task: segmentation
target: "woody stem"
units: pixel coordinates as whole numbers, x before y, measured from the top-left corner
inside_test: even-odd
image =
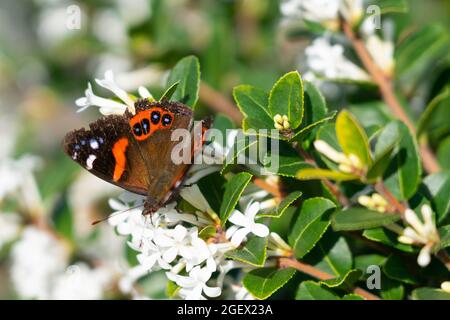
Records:
[[[389,107],[395,116],[408,126],[412,134],[416,134],[417,130],[414,124],[408,116],[399,101],[395,93],[394,86],[392,78],[384,73],[373,60],[362,39],[356,35],[351,26],[345,19],[342,19],[342,26],[344,33],[350,41],[358,56],[373,80],[378,86],[383,99]],[[440,166],[435,156],[431,150],[425,138],[418,142],[422,160],[425,170],[429,173],[435,173],[441,170]]]

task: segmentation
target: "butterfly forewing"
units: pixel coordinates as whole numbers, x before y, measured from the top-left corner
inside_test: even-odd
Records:
[[[138,100],[135,105],[137,113],[131,114],[127,111],[123,116],[113,115],[102,118],[90,124],[89,129],[76,130],[67,134],[64,141],[64,150],[71,158],[92,173],[102,179],[132,192],[147,196],[147,207],[150,211],[154,211],[166,203],[183,178],[190,165],[189,163],[174,163],[172,156],[172,150],[180,141],[172,141],[172,134],[174,130],[185,129],[188,134],[193,130],[193,115],[191,109],[179,103],[164,101],[151,103],[146,100]]]

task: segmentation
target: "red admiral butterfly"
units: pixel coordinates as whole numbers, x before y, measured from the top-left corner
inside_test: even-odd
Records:
[[[171,139],[172,132],[176,129],[185,129],[191,132],[192,141],[203,141],[204,132],[210,127],[210,121],[206,120],[202,121],[202,130],[194,130],[193,111],[187,106],[177,102],[170,102],[165,99],[158,102],[151,102],[147,99],[140,99],[135,102],[135,115],[127,110],[123,115],[112,115],[104,117],[90,124],[89,130],[83,129],[76,130],[67,134],[63,142],[64,151],[75,161],[90,172],[104,180],[132,192],[147,196],[143,214],[149,214],[157,210],[173,199],[193,161],[188,164],[175,164],[171,158],[172,150],[178,142]],[[192,145],[191,156],[192,161],[199,146]]]

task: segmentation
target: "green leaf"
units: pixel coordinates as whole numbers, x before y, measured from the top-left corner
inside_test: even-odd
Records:
[[[229,154],[227,154],[224,164],[220,172],[223,175],[228,172],[232,165],[237,164],[238,159],[240,155],[246,156],[247,150],[257,147],[258,141],[255,136],[251,136],[243,135],[238,134],[235,141],[234,145]]]
[[[436,215],[436,221],[440,223],[445,220],[448,215],[450,211],[450,172],[442,172],[427,176],[423,181],[419,191],[429,200]]]
[[[302,125],[304,127],[308,125],[312,124],[322,119],[327,115],[328,111],[325,98],[317,87],[312,83],[308,81],[304,81],[304,104],[305,110],[304,119]]]
[[[284,213],[288,207],[302,195],[302,191],[294,191],[287,196],[277,205],[275,209],[271,209],[271,211],[267,213],[259,214],[258,213],[258,217],[263,217],[280,218]]]
[[[222,202],[220,208],[220,217],[222,226],[225,224],[236,205],[244,190],[251,180],[253,175],[245,172],[241,172],[232,177],[225,185],[225,190]]]
[[[397,239],[398,235],[391,231],[387,230],[383,228],[374,228],[363,231],[363,236],[370,240],[382,243],[389,246],[405,252],[411,253],[415,252],[415,248],[410,245],[399,243]]]
[[[391,13],[406,13],[408,10],[408,5],[406,0],[371,0],[369,5],[374,5],[378,7],[380,9],[380,13],[382,14]],[[376,14],[375,10],[371,15]]]
[[[407,268],[407,265],[403,259],[400,256],[392,254],[394,255],[389,256],[383,267],[384,272],[389,278],[400,281],[405,283],[414,285],[418,283],[416,277],[411,274]]]
[[[394,149],[398,144],[400,140],[401,136],[399,128],[396,122],[392,122],[384,127],[377,139],[377,142],[375,146],[375,158],[373,163],[366,176],[370,180],[374,180],[382,176],[386,170],[389,165],[392,153]]]
[[[310,253],[304,257],[304,261],[313,265],[317,268],[336,277],[345,275],[348,271],[352,269],[353,262],[352,259],[352,254],[348,245],[344,237],[340,237],[329,229],[328,231],[321,239]]]
[[[74,241],[75,234],[73,217],[71,208],[67,202],[67,197],[64,197],[56,207],[52,216],[52,220],[54,225],[55,230],[63,237],[67,240]]]
[[[422,113],[418,123],[417,130],[417,137],[421,136],[427,129],[430,123],[432,118],[436,116],[439,116],[438,111],[440,106],[444,107],[448,107],[450,103],[450,86],[448,86],[443,89],[441,93],[434,98],[428,105],[423,113]]]
[[[170,298],[172,298],[176,296],[177,295],[180,288],[175,282],[169,280],[167,283],[166,292],[166,296]]]
[[[198,235],[201,239],[206,240],[212,237],[216,234],[216,228],[213,226],[212,225],[208,225],[200,230]]]
[[[333,119],[337,113],[336,111],[333,111],[323,118],[304,127],[299,130],[299,131],[295,132],[294,136],[289,140],[294,140],[296,141],[303,142],[305,137],[306,136],[320,126]]]
[[[282,176],[289,177],[296,177],[297,171],[307,168],[312,168],[312,165],[305,162],[298,157],[277,155],[272,155],[264,159],[265,165],[266,170],[271,173]],[[278,163],[278,165],[275,164]]]
[[[441,142],[438,148],[437,152],[437,156],[440,164],[442,168],[446,170],[450,170],[450,162],[447,160],[450,159],[450,136],[449,136]]]
[[[435,24],[431,24],[416,32],[412,33],[409,37],[407,37],[395,51],[396,70],[395,74],[402,75],[402,78],[410,77],[412,74],[418,76],[430,66],[436,63],[439,58],[447,55],[449,49],[450,43],[448,32],[443,26]]]
[[[355,257],[354,262],[355,268],[361,271],[365,275],[367,276],[367,270],[369,266],[374,265],[382,266],[385,262],[387,258],[384,256],[376,254],[369,254],[365,255],[362,255]]]
[[[172,96],[173,100],[181,102],[189,106],[194,109],[198,100],[200,83],[200,65],[197,57],[193,56],[187,56],[179,61],[174,67],[171,71],[167,83],[168,88],[179,81],[179,84]]]
[[[324,288],[319,284],[313,281],[309,280],[310,281],[303,281],[300,285],[297,292],[296,297],[297,300],[340,300],[339,296],[334,293],[328,289]]]
[[[406,200],[413,196],[417,190],[419,184],[422,171],[417,145],[415,139],[411,134],[407,126],[403,123],[399,121],[396,121],[401,137],[399,142],[394,151],[394,155],[384,175],[384,181],[388,189],[399,199]]]
[[[414,301],[415,300],[450,300],[450,293],[440,289],[431,288],[423,287],[424,288],[420,288],[413,290],[411,295]]]
[[[401,300],[403,299],[405,294],[405,290],[404,286],[401,282],[394,280],[391,279],[387,277],[383,276],[381,279],[381,286],[380,295],[383,299],[390,300]]]
[[[162,95],[160,99],[159,99],[160,101],[164,99],[170,100],[178,86],[180,82],[178,81],[174,83],[168,88],[166,90]]]
[[[296,129],[302,123],[304,98],[302,79],[297,71],[293,71],[286,74],[277,81],[270,92],[269,99],[269,108],[272,118],[278,114],[287,116],[289,120],[292,129]]]
[[[439,248],[445,248],[450,247],[450,225],[445,225],[447,226],[440,227],[438,231],[439,231],[440,237],[440,241]]]
[[[343,110],[338,115],[336,121],[336,135],[340,145],[346,155],[353,154],[357,156],[365,166],[370,166],[372,162],[368,140],[367,136],[363,129],[357,120],[352,114],[347,111]]]
[[[336,112],[332,112],[331,114],[328,114],[328,110],[324,96],[321,93],[313,83],[306,81],[304,83],[304,115],[300,129],[296,132],[292,140],[301,141],[318,126],[330,120],[335,116]]]
[[[330,223],[329,216],[331,214],[331,210],[335,208],[335,204],[329,200],[324,198],[312,198],[303,202],[300,212],[290,233],[288,238],[288,242],[295,251],[295,255],[297,259],[300,259],[308,253],[313,248],[323,235],[327,229]]]
[[[245,132],[249,129],[270,129],[274,128],[274,122],[273,118],[270,114],[268,107],[268,94],[262,90],[256,88],[248,85],[241,85],[233,88],[233,96],[239,109],[244,116],[243,124],[242,126]]]
[[[358,179],[358,176],[341,172],[324,169],[314,168],[304,168],[306,169],[301,169],[297,172],[295,177],[300,180],[314,180],[326,178],[337,181],[349,181]]]
[[[227,130],[234,129],[236,129],[236,126],[232,119],[225,115],[221,114],[217,114],[214,118],[213,126],[212,127],[217,130],[221,131],[225,139]]]
[[[344,210],[339,210],[334,213],[331,220],[332,222],[332,226],[335,231],[350,230],[355,230],[368,229],[386,225],[394,222],[400,219],[400,216],[396,214],[386,213],[382,213],[364,208],[360,207],[357,207]]]
[[[228,258],[249,264],[254,266],[261,267],[264,265],[266,259],[267,243],[268,242],[267,238],[263,238],[255,236],[249,239],[242,248],[237,249],[228,252],[224,255]]]
[[[356,269],[352,269],[342,276],[341,276],[334,278],[321,281],[320,280],[320,284],[330,288],[347,289],[352,287],[361,277],[362,273],[361,271]]]
[[[292,268],[281,269],[275,268],[269,267],[271,268],[261,268],[253,270],[249,272],[244,276],[243,280],[243,284],[246,289],[255,297],[259,299],[266,299],[286,284],[292,277],[295,274],[296,270]]]
[[[357,294],[353,294],[354,293],[350,294],[347,294],[342,297],[342,300],[365,300],[365,298]]]
[[[226,183],[226,179],[217,172],[214,172],[199,180],[197,184],[201,192],[207,200],[214,212],[219,212],[223,202],[224,194],[224,186]]]

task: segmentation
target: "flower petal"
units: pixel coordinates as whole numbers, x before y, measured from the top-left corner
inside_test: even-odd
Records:
[[[237,247],[239,246],[250,231],[249,229],[245,228],[241,228],[234,233],[231,239],[231,243]]]

